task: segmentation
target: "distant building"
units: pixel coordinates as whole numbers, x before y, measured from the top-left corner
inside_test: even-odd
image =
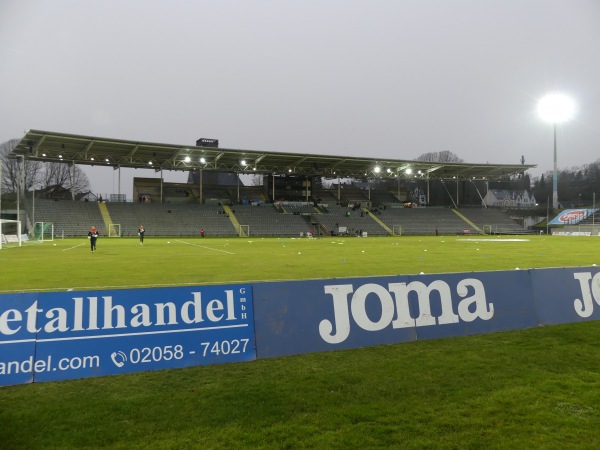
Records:
[[[537,202],[533,194],[525,190],[507,190],[493,189],[488,191],[484,198],[484,202],[487,206],[494,207],[521,209],[535,208]]]

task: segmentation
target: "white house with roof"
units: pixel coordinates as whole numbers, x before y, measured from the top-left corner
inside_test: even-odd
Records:
[[[483,200],[484,204],[490,207],[496,207],[522,209],[533,208],[537,203],[533,193],[530,193],[526,190],[509,190],[493,189],[488,191]]]

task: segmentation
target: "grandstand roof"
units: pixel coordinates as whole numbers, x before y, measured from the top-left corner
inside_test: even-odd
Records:
[[[145,142],[86,136],[29,129],[13,151],[13,155],[20,155],[29,160],[71,163],[85,165],[140,168],[153,168],[157,170],[205,170],[244,173],[294,174],[319,176],[360,178],[369,177],[395,177],[408,178],[421,176],[433,179],[449,179],[468,180],[477,179],[496,180],[537,166],[520,164],[513,165],[430,162],[372,157],[355,157],[219,148]],[[370,154],[376,153],[376,149],[367,149]]]

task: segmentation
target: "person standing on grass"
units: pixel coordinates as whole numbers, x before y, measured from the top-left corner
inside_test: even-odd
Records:
[[[205,233],[204,229],[201,229],[200,231],[200,235],[203,239],[205,237]]]
[[[143,225],[140,225],[139,229],[138,230],[138,234],[140,238],[140,244],[143,245],[144,239],[144,237],[145,229]]]
[[[90,239],[91,253],[92,251],[92,255],[96,249],[96,242],[99,235],[99,233],[96,229],[95,226],[92,226],[88,233],[88,239]]]

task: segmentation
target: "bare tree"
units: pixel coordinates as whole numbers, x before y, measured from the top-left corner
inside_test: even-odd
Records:
[[[14,148],[15,148],[19,141],[18,139],[13,139],[0,144],[0,162],[2,165],[2,192],[9,193],[16,193],[20,180],[24,191],[29,190],[38,183],[43,170],[43,164],[37,161],[25,160],[18,157],[8,157]],[[19,171],[24,168],[22,180],[19,177]]]
[[[88,192],[90,184],[86,174],[78,166],[72,166],[67,163],[45,163],[45,170],[40,181],[41,189],[46,192],[47,198],[57,198],[63,195],[68,191],[79,193]]]
[[[0,144],[0,162],[2,166],[2,193],[16,193],[20,182],[24,191],[28,191],[34,188],[46,190],[49,198],[56,197],[74,189],[75,193],[88,192],[90,184],[86,174],[75,165],[73,173],[72,168],[68,163],[47,163],[9,156],[18,143],[19,139],[13,139]],[[20,180],[19,173],[22,168],[24,176]]]
[[[435,162],[458,163],[462,163],[465,161],[459,157],[451,151],[442,151],[440,152],[433,152],[425,153],[416,158],[417,161],[430,162]]]

